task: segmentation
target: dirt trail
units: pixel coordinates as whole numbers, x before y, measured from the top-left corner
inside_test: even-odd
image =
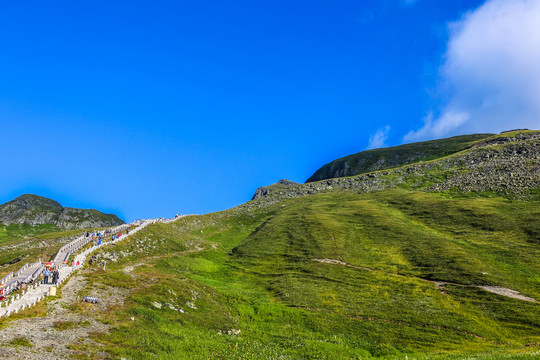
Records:
[[[83,274],[79,273],[71,277],[61,289],[62,296],[56,299],[48,299],[46,304],[47,310],[47,315],[43,317],[35,317],[17,320],[9,322],[4,329],[0,329],[0,356],[4,359],[65,359],[81,353],[77,348],[91,351],[88,355],[95,359],[108,358],[107,354],[100,349],[101,345],[90,338],[91,334],[108,332],[109,327],[97,320],[103,312],[111,307],[122,305],[130,290],[113,288],[106,286],[88,288]],[[78,306],[72,307],[73,304],[80,303],[82,295],[96,296],[100,299],[97,304]],[[150,221],[144,221],[127,235],[123,235],[120,240],[136,233],[148,225]],[[13,345],[12,341],[19,338],[30,345]],[[82,263],[88,251],[76,255],[83,256]],[[171,222],[183,217],[181,216],[166,222]],[[84,274],[92,271],[88,269],[83,270]],[[92,251],[100,248],[96,247]]]
[[[529,302],[538,303],[536,299],[529,297],[523,295],[517,291],[508,288],[497,286],[471,285],[465,285],[456,283],[440,281],[434,281],[425,279],[417,278],[421,280],[429,282],[435,285],[438,290],[445,294],[444,289],[444,285],[448,284],[469,287],[474,287],[479,288],[483,290],[503,296],[511,298]],[[372,269],[365,267],[353,265],[347,263],[340,260],[332,259],[320,259],[314,258],[313,261],[334,265],[338,265],[343,266],[360,269],[371,271],[379,271],[384,272],[384,271]],[[395,274],[391,273],[386,273],[389,275],[404,277],[404,275]]]
[[[75,344],[82,345],[88,345],[95,349],[97,358],[106,358],[107,354],[98,349],[102,346],[90,339],[90,334],[107,332],[109,327],[90,316],[70,310],[70,305],[81,301],[80,294],[99,296],[100,300],[97,305],[89,305],[91,311],[98,313],[110,306],[123,302],[125,295],[121,289],[94,289],[88,294],[84,291],[87,285],[82,274],[76,274],[69,280],[62,289],[62,297],[47,303],[48,313],[45,317],[30,318],[13,321],[5,328],[0,331],[0,343],[2,359],[22,359],[55,360],[65,359],[78,353],[69,347]],[[22,337],[30,341],[32,347],[21,346],[17,347],[10,345],[11,340]],[[70,321],[72,326],[64,330],[55,329],[55,324],[69,324]]]
[[[374,271],[375,270],[366,267],[349,264],[340,260],[326,258],[322,259],[314,258],[316,259],[311,259],[314,261],[335,265],[347,266],[348,267],[370,271]]]
[[[457,283],[440,281],[436,281],[426,280],[435,284],[438,290],[445,294],[444,287],[446,285],[454,285],[466,287],[475,287],[483,290],[489,292],[493,293],[510,298],[516,299],[529,302],[538,303],[536,299],[523,295],[519,292],[511,289],[499,286],[473,285],[466,285]]]
[[[94,349],[96,358],[107,358],[107,354],[99,350],[102,345],[92,340],[89,336],[94,333],[106,333],[110,327],[94,319],[97,314],[105,310],[110,306],[121,305],[130,290],[114,288],[96,288],[86,291],[87,285],[84,275],[93,271],[86,269],[72,276],[61,289],[62,296],[57,299],[47,303],[48,314],[44,317],[38,317],[16,320],[9,323],[5,328],[0,330],[0,344],[2,359],[26,359],[49,360],[62,360],[77,354],[71,347],[76,344]],[[88,310],[92,313],[88,316],[81,313],[70,310],[70,306],[81,301],[81,295],[99,296],[99,304],[90,305]],[[150,261],[165,257],[182,255],[201,251],[205,249],[197,246],[196,248],[173,254],[151,257],[142,262],[127,266],[122,271],[134,278],[138,277],[133,272],[136,267],[146,264]],[[11,345],[10,342],[16,338],[25,338],[31,343],[32,347]],[[55,329],[55,324],[73,324],[68,329],[64,330]]]
[[[536,299],[525,296],[521,294],[517,291],[502,287],[496,286],[476,286],[486,291],[511,298],[517,299],[530,302],[539,303]]]

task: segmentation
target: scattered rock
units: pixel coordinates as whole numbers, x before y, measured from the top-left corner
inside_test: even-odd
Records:
[[[159,309],[163,308],[162,307],[161,303],[157,302],[152,302],[152,304],[155,308]]]
[[[196,304],[195,306],[194,302],[188,301],[186,301],[186,305],[190,308],[193,309],[197,309]]]

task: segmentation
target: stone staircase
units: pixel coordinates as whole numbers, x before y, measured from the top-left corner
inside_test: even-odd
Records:
[[[8,296],[8,300],[0,303],[0,317],[4,316],[8,316],[35,305],[49,295],[51,286],[59,286],[64,282],[76,271],[84,266],[87,257],[95,251],[105,246],[119,242],[136,233],[143,229],[147,226],[159,222],[168,223],[190,215],[183,215],[170,219],[154,219],[140,220],[131,225],[137,226],[127,234],[126,231],[130,226],[125,224],[110,229],[112,234],[122,233],[122,235],[114,240],[104,241],[99,245],[95,245],[77,253],[79,250],[92,241],[92,237],[83,235],[63,246],[58,252],[52,262],[59,270],[59,278],[56,285],[50,284],[44,284],[39,281],[34,281],[40,278],[45,267],[46,266],[39,261],[29,264],[25,264],[19,271],[10,273],[0,280],[0,284],[5,285],[5,293],[8,294],[19,288],[21,284],[26,284],[27,288],[21,290],[21,293],[14,296]],[[67,266],[68,258],[75,253],[73,259],[74,263],[79,263],[79,265],[71,266]]]

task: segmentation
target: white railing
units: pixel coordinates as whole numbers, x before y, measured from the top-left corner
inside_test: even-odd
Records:
[[[0,279],[0,284],[6,284],[6,283],[9,279],[13,277],[14,273],[12,272],[8,274],[3,278],[2,279],[1,281]]]
[[[80,267],[84,264],[86,257],[91,253],[104,246],[123,240],[129,236],[135,234],[149,225],[157,222],[168,223],[190,215],[183,215],[170,219],[152,219],[142,220],[129,224],[125,224],[112,228],[108,229],[107,233],[102,233],[101,236],[116,235],[117,232],[122,233],[119,237],[114,236],[114,239],[89,248],[74,257],[80,263]],[[0,283],[5,285],[5,289],[4,294],[6,295],[18,288],[21,283],[31,283],[40,277],[45,267],[40,260],[30,264],[26,263],[15,273],[11,272],[1,279]],[[87,237],[84,234],[69,243],[61,247],[54,258],[55,265],[60,268],[62,263],[58,264],[58,260],[66,261],[70,256],[93,240],[91,236]],[[59,280],[58,284],[64,282],[78,267],[68,268],[66,274]],[[6,309],[3,313],[0,309],[0,316],[9,316],[12,310]],[[34,299],[32,306],[42,299],[45,295],[41,295],[38,299]],[[24,274],[21,280],[20,275],[26,270],[31,270],[30,274]],[[130,226],[137,226],[127,233],[125,232]],[[17,311],[17,306],[21,306],[22,310],[26,305],[15,305],[15,314]],[[36,289],[39,284],[31,285],[31,289]],[[19,295],[17,295],[16,299],[19,299]],[[22,295],[26,294],[23,290]],[[13,298],[11,303],[13,305]]]
[[[14,277],[16,277],[20,275],[29,265],[28,263],[24,264],[14,275]]]
[[[11,281],[7,283],[5,288],[4,293],[6,295],[12,292],[12,291],[18,287],[19,283],[19,281],[15,279],[16,280],[11,280]]]
[[[62,266],[63,262],[68,260],[71,255],[87,244],[93,241],[93,236],[86,236],[84,233],[83,235],[62,247],[58,252],[56,256],[53,261],[57,266]],[[126,228],[125,223],[116,227],[109,229],[110,233],[112,233]],[[101,236],[105,235],[101,232]]]
[[[37,279],[41,274],[45,266],[44,265],[40,265],[35,271],[24,278],[21,282],[22,283],[30,283]],[[41,263],[40,261],[39,263]]]
[[[155,220],[144,220],[139,223],[136,228],[130,231],[129,234],[123,233],[120,237],[110,241],[103,242],[99,245],[94,245],[96,246],[91,247],[80,253],[74,258],[80,263],[79,267],[83,265],[88,255],[102,247],[111,244],[113,244],[125,239],[125,238],[134,234],[143,229],[147,226],[151,224]],[[121,229],[117,228],[116,231],[111,232],[111,234],[122,229]],[[127,229],[129,227],[124,227],[123,229]]]
[[[42,268],[40,260],[31,264],[27,263],[22,266],[17,272],[12,272],[7,275],[1,280],[0,279],[0,283],[6,285],[3,292],[5,296],[7,295],[17,288],[19,284],[25,282],[27,283],[32,281],[39,276]],[[38,267],[36,270],[21,279],[15,279],[22,274],[25,270],[35,268],[33,267]]]
[[[153,219],[154,222],[168,223],[176,221],[180,219],[181,218],[189,216],[194,216],[197,214],[187,214],[183,215],[178,215],[173,218],[167,219],[163,218]]]

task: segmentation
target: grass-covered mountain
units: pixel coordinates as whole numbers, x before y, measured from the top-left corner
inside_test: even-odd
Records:
[[[373,358],[398,359],[470,358],[479,359],[534,359],[540,348],[540,304],[499,295],[484,290],[482,286],[504,287],[540,300],[540,246],[538,241],[540,202],[533,200],[513,200],[481,197],[447,198],[438,194],[397,189],[371,193],[329,192],[288,200],[262,208],[247,210],[234,209],[216,214],[189,217],[167,225],[153,225],[130,240],[98,254],[97,267],[84,275],[89,287],[80,296],[107,287],[110,292],[100,294],[112,304],[105,311],[77,303],[76,311],[110,324],[107,333],[95,334],[92,339],[105,347],[79,346],[81,353],[105,349],[114,358],[147,359],[369,359]],[[122,305],[113,305],[112,299],[120,293],[124,296]],[[101,271],[101,259],[107,259],[107,271]]]
[[[96,253],[94,265],[77,277],[80,285],[63,311],[61,322],[92,335],[58,339],[54,351],[80,358],[179,359],[497,359],[536,360],[540,354],[540,166],[540,131],[519,131],[492,136],[445,157],[354,176],[286,186],[233,209],[206,215],[184,217],[173,223],[152,225],[123,242]],[[74,300],[86,295],[100,296],[99,307]],[[41,354],[50,350],[35,342],[29,352]],[[50,336],[47,329],[38,333]],[[3,317],[0,327],[8,325]]]
[[[0,205],[0,224],[8,225],[13,224],[27,224],[32,225],[51,224],[63,229],[82,229],[96,227],[102,227],[118,225],[125,223],[114,214],[105,214],[99,211],[92,209],[80,209],[64,207],[55,201],[44,197],[29,194],[25,194],[15,199]]]
[[[474,145],[475,142],[493,136],[493,134],[475,134],[471,135],[456,136],[449,138],[408,144],[392,147],[369,150],[344,157],[333,161],[325,165],[316,171],[306,182],[312,182],[327,179],[352,176],[374,171],[397,167],[408,164],[440,158],[466,149]]]

